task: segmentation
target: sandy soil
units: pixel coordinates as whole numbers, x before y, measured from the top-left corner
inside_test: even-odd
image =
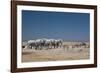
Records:
[[[64,48],[58,48],[54,49],[45,49],[41,50],[27,49],[23,49],[22,52],[22,62],[32,62],[47,61],[51,61],[66,60],[76,60],[85,59],[89,59],[90,55],[89,57],[89,48],[68,48],[70,49]]]

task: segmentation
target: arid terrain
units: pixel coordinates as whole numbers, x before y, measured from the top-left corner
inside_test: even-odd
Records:
[[[33,62],[48,61],[56,61],[60,60],[58,61],[63,60],[78,60],[85,59],[89,59],[90,56],[89,55],[90,48],[88,47],[89,48],[86,47],[72,48],[71,49],[70,45],[78,44],[81,42],[64,42],[63,45],[66,45],[66,44],[70,47],[68,48],[65,46],[66,47],[52,48],[54,49],[50,48],[52,49],[47,49],[45,48],[41,50],[30,49],[28,48],[22,49],[22,62]],[[88,41],[87,44],[89,45]]]

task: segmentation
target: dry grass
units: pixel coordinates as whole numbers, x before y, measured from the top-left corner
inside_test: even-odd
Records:
[[[55,49],[45,49],[41,50],[27,49],[23,49],[22,58],[22,62],[32,62],[47,61],[51,61],[66,60],[78,60],[85,59],[89,59],[89,48],[74,48],[72,49],[73,48],[66,49],[68,48],[63,49],[65,48],[59,48]],[[79,50],[81,49],[81,51]]]

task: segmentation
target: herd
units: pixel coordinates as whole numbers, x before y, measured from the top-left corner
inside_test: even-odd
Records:
[[[89,44],[84,43],[86,42],[81,42],[78,44],[71,45],[65,44],[64,45],[64,41],[61,39],[51,39],[41,38],[43,39],[30,40],[26,42],[28,43],[24,46],[21,47],[25,48],[34,49],[36,50],[49,49],[64,48],[65,49],[76,48],[80,48],[84,47],[85,48],[89,48],[90,47]]]
[[[34,48],[36,50],[40,49],[40,50],[45,48],[49,49],[54,48],[58,48],[62,46],[62,42],[64,42],[60,39],[54,40],[56,39],[47,39],[43,38],[43,39],[30,40],[27,42],[27,46],[25,47],[32,49]]]

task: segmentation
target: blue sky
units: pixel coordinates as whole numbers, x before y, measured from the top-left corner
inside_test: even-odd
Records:
[[[31,39],[44,38],[60,39],[67,40],[84,41],[88,41],[90,36],[89,33],[90,35],[90,27],[89,29],[90,25],[90,17],[88,16],[91,16],[87,13],[79,13],[63,12],[55,12],[39,11],[33,11],[23,10],[22,13],[22,40],[24,40],[22,41]]]

